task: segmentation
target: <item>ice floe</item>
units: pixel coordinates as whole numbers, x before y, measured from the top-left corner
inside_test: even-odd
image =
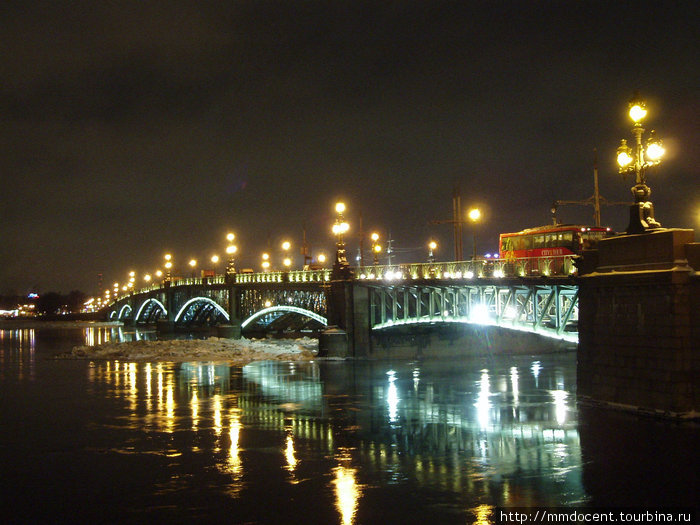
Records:
[[[212,337],[207,339],[197,340],[166,340],[152,341],[110,342],[92,346],[75,346],[72,351],[58,355],[57,358],[72,359],[106,360],[183,362],[192,361],[226,361],[239,366],[254,361],[266,360],[297,361],[313,359],[318,350],[318,340],[306,337],[297,339],[231,339]]]

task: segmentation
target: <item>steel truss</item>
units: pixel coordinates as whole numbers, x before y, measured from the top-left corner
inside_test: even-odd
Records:
[[[484,325],[492,325],[535,333],[554,338],[577,341],[578,301],[578,287],[571,284],[541,284],[495,282],[476,284],[398,284],[390,286],[370,286],[370,325],[373,331],[399,325],[425,323],[444,323],[457,322]]]
[[[315,313],[325,317],[326,315],[326,298],[323,290],[307,290],[274,288],[264,290],[256,289],[245,289],[241,295],[241,317],[245,319],[269,306],[295,306]]]

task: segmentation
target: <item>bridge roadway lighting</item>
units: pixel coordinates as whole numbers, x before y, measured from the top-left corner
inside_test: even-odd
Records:
[[[334,266],[335,277],[346,278],[349,271],[349,264],[347,260],[344,239],[343,235],[349,231],[349,225],[345,220],[343,215],[346,209],[344,202],[339,202],[335,204],[336,218],[331,230],[336,237],[336,254]]]
[[[642,142],[642,137],[645,131],[641,124],[648,113],[645,102],[636,91],[629,103],[629,115],[634,124],[632,130],[635,140],[634,148],[629,147],[626,140],[622,139],[617,151],[617,161],[619,165],[619,173],[626,175],[635,174],[635,184],[631,189],[635,202],[630,209],[630,220],[627,230],[628,234],[642,233],[662,226],[655,220],[653,205],[650,199],[651,190],[647,184],[646,173],[647,169],[660,163],[665,152],[661,140],[656,137],[654,129],[650,133],[645,147]]]
[[[263,269],[264,272],[268,272],[270,268],[270,255],[267,253],[263,253],[262,256],[262,261],[261,265]]]
[[[477,256],[476,228],[476,224],[478,223],[481,218],[481,211],[477,208],[472,208],[468,213],[468,218],[472,221],[473,225],[473,255],[472,259],[475,260]]]

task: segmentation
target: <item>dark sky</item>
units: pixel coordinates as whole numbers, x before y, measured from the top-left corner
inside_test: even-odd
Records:
[[[269,242],[274,251],[284,237],[299,245],[304,223],[313,252],[332,250],[333,203],[340,197],[346,202],[351,229],[349,253],[355,255],[360,214],[365,230],[392,236],[404,260],[424,260],[428,239],[439,240],[438,259],[453,259],[451,226],[429,224],[430,220],[451,218],[453,185],[460,185],[464,208],[478,203],[485,215],[479,230],[479,250],[496,249],[498,233],[549,223],[553,199],[583,200],[593,194],[593,149],[598,149],[601,193],[610,200],[630,200],[630,180],[624,181],[616,171],[615,152],[621,138],[632,139],[625,106],[636,88],[648,99],[649,123],[665,141],[669,158],[648,175],[658,221],[669,227],[700,227],[698,45],[700,30],[694,2],[598,1],[367,2],[261,1],[39,2],[27,0],[0,5],[0,169],[2,174],[0,292],[38,290],[98,292],[98,272],[106,284],[125,280],[128,271],[154,271],[170,251],[180,269],[192,256],[202,262],[223,249],[228,230],[236,232],[242,266],[259,268],[260,255]],[[592,223],[592,208],[571,206],[559,210],[562,221]],[[621,231],[627,224],[626,208],[603,207],[603,222]],[[470,254],[471,232],[465,230],[465,251]]]

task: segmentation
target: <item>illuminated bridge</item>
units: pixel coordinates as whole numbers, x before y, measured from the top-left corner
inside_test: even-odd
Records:
[[[360,267],[348,271],[340,278],[330,269],[285,272],[235,273],[208,278],[192,278],[167,281],[121,297],[109,306],[108,318],[130,324],[157,324],[161,330],[189,329],[199,326],[219,326],[225,336],[238,337],[240,333],[259,334],[270,332],[320,332],[328,327],[335,327],[345,332],[350,347],[366,344],[371,348],[383,334],[430,332],[437,326],[493,326],[573,342],[577,341],[578,289],[571,276],[553,276],[517,277],[518,265],[502,260],[472,262],[431,263]],[[574,269],[567,259],[565,270]]]

